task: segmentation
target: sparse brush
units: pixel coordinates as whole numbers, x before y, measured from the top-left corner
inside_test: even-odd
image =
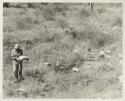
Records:
[[[79,13],[82,18],[90,16],[92,12],[91,13],[89,9],[84,7],[85,8],[81,9]]]
[[[122,26],[122,17],[120,16],[115,16],[113,19],[113,21],[112,25],[115,26]]]
[[[55,19],[55,15],[54,10],[53,12],[51,8],[44,8],[44,11],[43,9],[42,13],[45,19],[49,21],[53,21]]]
[[[3,89],[5,97],[16,97],[47,98],[51,98],[55,97],[64,98],[84,98],[82,97],[92,98],[101,97],[105,95],[106,97],[113,96],[120,96],[122,91],[121,83],[119,83],[118,79],[118,75],[122,75],[122,56],[117,56],[122,54],[121,53],[122,32],[121,28],[122,24],[121,15],[121,7],[113,6],[106,6],[107,4],[95,4],[92,13],[90,10],[88,4],[65,4],[55,3],[51,4],[47,3],[43,4],[44,3],[28,3],[28,8],[13,8],[15,7],[8,8],[4,8],[3,33],[3,75],[4,73],[3,82]],[[23,73],[25,80],[17,84],[13,82],[14,78],[10,77],[12,72],[12,60],[10,56],[12,49],[16,43],[19,43],[24,52],[24,54],[30,58],[29,62],[23,64]],[[107,49],[111,51],[109,58],[98,58],[100,50]],[[92,61],[94,60],[87,61],[88,53],[89,51],[92,56],[99,60]],[[76,66],[79,70],[79,72],[75,72],[71,69]],[[18,91],[18,89],[23,89],[23,93]],[[114,92],[111,92],[113,88]],[[103,9],[102,5],[105,7]],[[111,61],[111,63],[107,63]]]
[[[98,8],[97,10],[99,14],[101,14],[107,11],[106,10],[106,9],[102,7],[103,8]]]
[[[29,11],[30,12],[26,12],[30,14],[27,15],[27,14],[21,16],[23,17],[17,16],[16,21],[17,25],[19,29],[23,29],[32,28],[30,27],[34,25],[32,24],[34,24],[36,20],[35,15],[31,14],[33,13]]]
[[[57,24],[63,29],[68,27],[68,25],[64,19],[57,19]]]

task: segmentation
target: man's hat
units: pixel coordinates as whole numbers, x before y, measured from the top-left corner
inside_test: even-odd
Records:
[[[20,48],[19,44],[15,44],[15,49],[16,49]]]

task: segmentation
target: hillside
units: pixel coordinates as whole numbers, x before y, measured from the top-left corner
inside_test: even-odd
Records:
[[[4,65],[3,70],[3,96],[8,98],[73,98],[118,98],[122,96],[122,82],[120,82],[119,78],[122,74],[122,4],[94,4],[94,8],[92,12],[88,3],[84,4],[75,4],[71,3],[63,4],[52,4],[30,4],[29,7],[13,7],[3,8],[3,61]],[[24,52],[30,59],[29,63],[24,61],[23,66],[23,73],[25,80],[19,83],[14,83],[14,79],[12,71],[12,60],[10,56],[11,51],[16,43],[19,43]],[[71,69],[79,62],[81,63],[78,66],[80,72],[75,72]],[[91,49],[92,56],[88,54]],[[105,52],[104,56],[101,55],[101,52]],[[50,65],[44,64],[49,63]]]

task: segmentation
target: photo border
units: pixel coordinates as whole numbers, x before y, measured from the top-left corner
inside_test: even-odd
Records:
[[[0,82],[1,80],[0,84],[1,88],[0,86],[0,101],[8,101],[8,100],[12,101],[15,100],[13,101],[19,100],[32,101],[34,100],[39,101],[43,100],[41,101],[61,101],[65,100],[72,101],[70,100],[74,101],[76,100],[79,101],[84,101],[82,100],[87,101],[115,101],[113,100],[120,101],[125,101],[125,67],[124,69],[125,65],[125,58],[124,60],[125,52],[125,43],[124,45],[125,41],[124,43],[125,39],[125,33],[124,35],[125,29],[125,20],[123,18],[125,18],[125,1],[123,0],[1,0],[0,3],[0,19],[1,17],[0,22],[0,54],[1,52],[0,57],[1,57],[0,60],[1,58],[0,63]],[[123,31],[122,36],[123,34],[122,41],[122,57],[123,55],[122,66],[123,64],[122,68],[123,72],[122,70],[123,78],[124,78],[123,81],[122,88],[123,86],[122,92],[122,96],[123,94],[122,98],[107,99],[97,98],[91,99],[87,98],[83,99],[85,98],[80,99],[82,98],[78,99],[41,99],[43,98],[39,99],[25,98],[3,98],[3,84],[2,86],[3,82],[3,2],[43,2],[56,3],[60,2],[58,3],[86,3],[84,2],[88,3],[86,2],[99,3],[122,3],[123,5],[122,18],[123,25],[122,28],[122,33]]]

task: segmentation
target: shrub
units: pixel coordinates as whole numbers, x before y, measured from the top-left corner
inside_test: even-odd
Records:
[[[21,16],[17,16],[16,18],[16,22],[19,29],[28,29],[32,27],[33,27],[33,26],[36,21],[36,15],[34,15],[32,11],[29,10],[26,14],[24,14]]]
[[[52,4],[51,7],[54,12],[58,14],[60,14],[64,16],[66,15],[66,11],[70,10],[69,9],[69,4],[63,3],[64,4],[56,3],[54,4]]]
[[[79,13],[81,17],[86,17],[90,16],[92,12],[90,12],[87,8],[83,7],[80,11]]]
[[[68,32],[68,34],[72,35],[73,38],[79,40],[84,41],[82,40],[89,41],[91,45],[92,46],[97,48],[98,47],[102,47],[106,45],[107,44],[111,44],[113,42],[113,38],[111,34],[105,34],[96,23],[98,22],[96,22],[86,21],[84,24],[83,28],[79,28],[75,27],[71,28],[70,29]]]
[[[3,7],[9,8],[9,3],[3,3]]]
[[[122,17],[120,16],[117,16],[113,17],[112,21],[112,25],[115,26],[122,26]]]
[[[56,21],[57,21],[57,25],[61,28],[64,29],[68,27],[69,27],[65,19],[60,17],[58,17]]]
[[[8,48],[13,46],[14,44],[19,42],[20,40],[21,39],[17,36],[9,35],[9,34],[5,36],[3,41],[3,45],[7,46]],[[7,34],[7,33],[6,32],[6,34]]]
[[[54,11],[50,8],[44,8],[43,12],[42,10],[43,17],[47,20],[53,21],[55,19],[55,15]]]
[[[18,28],[21,29],[29,29],[27,28],[31,27],[31,19],[27,17],[28,18],[24,17],[18,17],[16,20]]]
[[[40,6],[42,7],[40,8],[42,11],[42,13],[45,19],[47,20],[54,21],[55,19],[56,14],[57,16],[61,15],[65,16],[66,14],[67,9],[68,11],[68,4],[62,4],[54,3],[56,4],[51,4],[48,6],[44,7]]]
[[[97,11],[100,15],[101,14],[107,11],[106,10],[105,8],[98,8]]]
[[[86,37],[85,38],[89,39],[92,45],[96,47],[102,47],[106,45],[107,44],[111,43],[113,40],[112,41],[112,36],[109,34],[105,34],[101,29],[100,31],[99,27],[95,27],[97,26],[91,23],[91,25],[89,24],[87,25],[85,29],[86,29],[85,32]]]
[[[32,3],[27,3],[29,9],[30,8],[34,8],[36,6]]]
[[[41,8],[45,5],[46,7],[46,4],[40,3],[27,3],[28,8],[39,9],[43,9]]]

